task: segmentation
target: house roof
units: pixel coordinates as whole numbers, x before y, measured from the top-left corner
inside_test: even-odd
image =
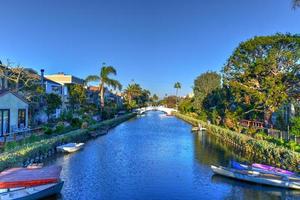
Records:
[[[63,85],[59,83],[45,77],[44,76],[44,81],[45,81],[59,85]]]
[[[7,94],[11,93],[12,94],[18,98],[22,101],[27,104],[29,104],[29,103],[24,97],[19,94],[18,93],[7,90],[0,90],[0,99],[3,95],[4,96]]]
[[[98,92],[100,91],[100,88],[97,86],[88,86],[88,89],[89,91]]]

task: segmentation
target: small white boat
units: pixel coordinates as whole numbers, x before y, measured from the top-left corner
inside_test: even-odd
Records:
[[[249,170],[239,170],[230,168],[222,167],[211,166],[212,171],[216,174],[217,174],[235,179],[260,184],[285,188],[294,189],[300,189],[300,181],[298,180],[289,179],[288,177],[284,176],[280,176],[271,174],[267,174],[255,171]]]
[[[202,131],[206,131],[206,128],[203,128],[200,124],[197,126],[192,128],[192,131],[195,132]]]
[[[8,190],[4,192],[0,193],[0,199],[3,200],[32,200],[39,199],[54,195],[58,193],[60,193],[61,190],[64,182],[63,181],[59,181],[61,182],[35,186],[36,187],[21,188],[17,188]]]
[[[79,150],[83,147],[84,143],[70,143],[66,144],[56,147],[58,151],[64,152],[71,153],[75,152]]]

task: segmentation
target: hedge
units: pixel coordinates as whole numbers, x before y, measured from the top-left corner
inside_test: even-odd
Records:
[[[17,166],[21,166],[28,158],[34,158],[39,155],[44,155],[51,151],[61,144],[71,142],[77,142],[84,141],[90,138],[90,131],[98,129],[102,127],[108,127],[110,128],[116,126],[121,123],[128,120],[128,119],[132,118],[137,114],[131,113],[117,118],[112,119],[101,122],[94,125],[87,129],[79,129],[69,132],[65,134],[46,139],[21,146],[17,147],[10,151],[0,154],[0,171],[4,170],[4,169]]]
[[[300,154],[294,151],[288,149],[284,147],[281,147],[267,141],[255,139],[247,135],[232,131],[231,130],[207,123],[203,121],[175,112],[174,115],[179,118],[195,126],[199,125],[200,123],[202,127],[206,128],[208,133],[217,137],[221,140],[243,151],[245,155],[250,155],[254,158],[256,162],[258,162],[275,166],[285,169],[287,169],[299,172],[300,158]]]

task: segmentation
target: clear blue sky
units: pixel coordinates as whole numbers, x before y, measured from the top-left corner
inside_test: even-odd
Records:
[[[17,63],[36,69],[45,68],[47,74],[63,71],[81,77],[85,77],[90,74],[98,73],[102,62],[115,66],[118,72],[117,78],[126,86],[133,79],[144,87],[161,96],[176,93],[173,88],[174,82],[178,81],[182,83],[181,95],[191,92],[194,78],[207,70],[220,70],[234,49],[240,42],[257,35],[267,35],[279,32],[300,33],[300,9],[295,11],[291,9],[291,0],[149,0],[117,0],[79,1],[47,0],[40,1],[0,0],[1,15],[0,20],[0,58],[3,62],[8,58]]]

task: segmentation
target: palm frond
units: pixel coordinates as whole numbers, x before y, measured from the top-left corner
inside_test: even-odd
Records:
[[[113,87],[115,89],[121,90],[122,88],[122,86],[120,82],[116,80],[112,79],[106,79],[105,82],[108,86]]]
[[[116,69],[112,66],[104,66],[101,68],[101,72],[100,74],[101,78],[105,78],[109,76],[110,74],[115,75],[117,74]]]
[[[91,82],[100,81],[100,77],[96,75],[91,75],[87,77],[86,76],[85,82],[88,82],[86,83]]]
[[[293,8],[295,9],[299,7],[300,7],[300,0],[293,0]]]
[[[177,82],[174,84],[174,88],[179,89],[181,88],[181,83]]]

